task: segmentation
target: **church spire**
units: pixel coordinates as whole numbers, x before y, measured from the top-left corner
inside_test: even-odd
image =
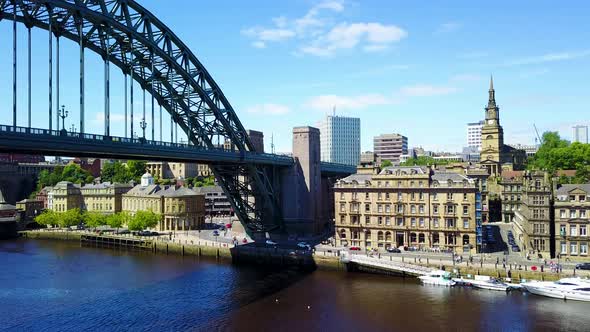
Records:
[[[489,98],[488,105],[487,109],[496,108],[495,93],[495,92],[493,84],[493,77],[491,74],[490,79]]]

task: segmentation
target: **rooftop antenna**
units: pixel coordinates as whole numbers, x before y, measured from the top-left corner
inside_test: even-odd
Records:
[[[336,111],[336,107],[334,104],[333,109],[333,116],[335,116]]]
[[[274,133],[271,133],[271,153],[274,154],[275,152],[274,137]]]

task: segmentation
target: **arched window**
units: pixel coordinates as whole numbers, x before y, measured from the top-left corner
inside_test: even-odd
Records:
[[[418,242],[421,243],[425,243],[425,235],[422,233],[421,232],[418,236]]]
[[[493,135],[488,135],[486,138],[486,139],[491,140],[493,139]]]
[[[417,241],[417,234],[415,233],[410,233],[410,242],[412,243],[416,243]]]
[[[346,231],[345,229],[341,229],[340,231],[340,235],[341,239],[345,239],[346,237]]]
[[[365,239],[367,240],[371,240],[371,233],[372,232],[368,231],[366,232],[365,233]]]
[[[383,241],[383,233],[384,232],[380,231],[378,233],[378,241]]]
[[[439,235],[438,233],[433,233],[432,238],[433,244],[438,244],[440,242]]]
[[[391,242],[392,240],[392,236],[391,231],[390,233],[389,231],[385,233],[385,241],[387,242]]]
[[[470,240],[469,237],[469,235],[463,235],[463,245],[468,245]]]

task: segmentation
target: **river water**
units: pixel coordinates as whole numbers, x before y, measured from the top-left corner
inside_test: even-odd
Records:
[[[0,330],[15,331],[335,331],[558,331],[590,331],[590,303],[555,300],[517,292],[509,294],[463,288],[424,287],[415,280],[356,273],[316,271],[312,273],[303,273],[293,270],[275,270],[258,267],[235,266],[225,262],[184,257],[123,252],[104,249],[82,248],[72,243],[22,239],[0,242]]]

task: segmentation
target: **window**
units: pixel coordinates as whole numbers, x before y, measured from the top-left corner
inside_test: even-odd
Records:
[[[580,195],[579,197],[579,201],[584,202],[586,200],[586,196],[584,195]]]
[[[401,201],[403,196],[401,192],[398,192],[397,197],[398,201]]]
[[[404,226],[404,218],[402,217],[398,217],[396,220],[396,225],[399,226]]]
[[[433,208],[433,212],[434,214],[438,214],[438,205],[434,205]]]
[[[575,218],[576,216],[576,211],[572,209],[571,211],[570,209],[569,217],[571,218]]]
[[[382,200],[382,193],[380,192],[379,191],[377,199],[380,200]]]
[[[352,199],[355,200],[357,199],[357,195],[358,193],[357,192],[353,192],[352,195]]]
[[[419,218],[419,225],[421,228],[425,227],[425,222],[424,218]]]
[[[340,217],[340,224],[345,224],[345,217],[346,216],[342,215]]]
[[[365,204],[365,212],[370,212],[370,204]]]
[[[422,233],[421,232],[418,236],[418,242],[421,243],[425,243],[425,235]]]
[[[410,208],[411,213],[414,214],[416,213],[416,209],[415,205],[411,205]]]
[[[562,209],[561,211],[560,209],[560,218],[566,218],[566,211]]]
[[[575,201],[575,195],[570,195],[569,198],[570,201]]]
[[[415,200],[415,193],[412,192],[411,194],[411,198],[409,199],[414,200]]]
[[[463,205],[463,215],[468,215],[468,207],[467,205]]]
[[[585,219],[586,217],[586,210],[580,210],[580,217],[581,219]]]
[[[433,227],[435,228],[439,228],[439,219],[437,218],[433,218]]]
[[[370,224],[370,216],[365,216],[365,224]]]
[[[391,225],[391,222],[390,217],[386,216],[388,217],[385,217],[385,225]]]
[[[463,219],[463,227],[464,229],[468,229],[469,227],[469,219]]]
[[[561,254],[567,254],[567,246],[566,242],[561,242]]]
[[[382,225],[383,221],[383,218],[382,217],[378,217],[378,225]]]
[[[343,200],[345,199],[345,195],[344,192],[340,192],[340,199]]]
[[[463,200],[467,200],[468,198],[468,197],[467,193],[464,193],[463,196]]]
[[[419,195],[419,200],[422,200],[420,201],[424,200],[424,196],[422,192],[420,192]]]
[[[571,225],[570,228],[570,236],[577,236],[577,225]]]
[[[420,214],[424,214],[424,209],[425,211],[424,206],[425,205],[420,205],[419,208],[419,212]]]
[[[587,236],[587,230],[586,225],[580,225],[580,231],[579,229],[580,236]]]
[[[411,218],[411,227],[416,227],[416,218]]]
[[[578,252],[578,247],[577,242],[571,242],[570,245],[570,254],[577,254]]]
[[[365,200],[369,200],[370,198],[369,197],[369,193],[367,193],[369,192],[365,193]]]
[[[438,244],[440,242],[439,235],[440,234],[436,233],[432,235],[432,238],[433,244]]]
[[[446,208],[446,213],[453,214],[454,212],[454,206],[452,205],[447,205]]]
[[[345,203],[341,203],[340,206],[340,212],[345,212],[346,208],[345,210],[346,205]]]
[[[447,200],[452,200],[453,198],[453,194],[451,193],[447,193]]]
[[[581,242],[580,245],[580,254],[585,255],[589,254],[588,253],[588,246],[587,242]]]
[[[446,227],[449,228],[454,228],[455,226],[454,219],[450,218],[447,218],[446,221]]]
[[[390,213],[391,211],[391,206],[390,204],[386,204],[385,207],[385,211],[386,213]]]
[[[399,213],[403,213],[403,204],[398,204],[397,207],[397,212]]]
[[[560,234],[561,236],[565,236],[566,234],[566,225],[562,225],[564,224],[560,225]]]
[[[437,198],[437,193],[433,193],[432,196],[433,200],[435,200],[436,202]]]
[[[385,195],[385,199],[388,200],[390,199],[390,195],[388,191]]]
[[[383,206],[382,204],[378,204],[377,206],[378,208],[378,213],[382,213],[383,211]]]

